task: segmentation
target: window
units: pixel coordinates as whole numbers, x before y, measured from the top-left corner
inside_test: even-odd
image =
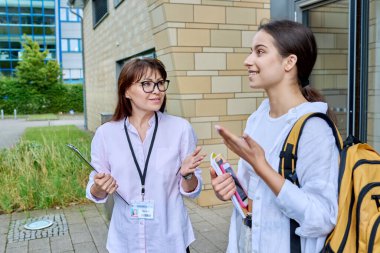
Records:
[[[61,48],[63,52],[67,52],[69,50],[68,45],[68,39],[62,39],[61,42]]]
[[[113,0],[114,4],[114,7],[117,8],[121,3],[122,2],[124,1],[122,0]]]
[[[79,49],[79,40],[75,39],[71,39],[70,42],[70,51],[73,52],[77,52],[81,51]]]
[[[93,19],[94,27],[105,17],[108,12],[107,1],[108,0],[93,0]]]
[[[68,19],[67,12],[67,8],[61,8],[60,11],[60,19],[63,21],[67,21]]]
[[[347,122],[347,109],[348,79],[349,68],[347,64],[349,55],[348,40],[349,15],[348,0],[339,0],[320,6],[315,7],[308,9],[305,20],[313,32],[316,38],[318,49],[318,56],[317,63],[310,77],[310,81],[311,85],[321,91],[337,118],[337,125],[342,136],[346,136]]]
[[[61,46],[62,52],[81,52],[81,39],[62,39],[61,42]]]
[[[68,20],[69,21],[78,21],[78,17],[69,10],[68,11],[69,15],[67,16],[69,17]],[[76,10],[74,9],[71,11],[76,12]]]

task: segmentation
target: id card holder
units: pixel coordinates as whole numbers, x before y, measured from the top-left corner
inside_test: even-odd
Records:
[[[129,212],[132,219],[147,219],[151,220],[154,219],[154,201],[150,200],[147,200],[143,201],[132,201],[131,203]]]

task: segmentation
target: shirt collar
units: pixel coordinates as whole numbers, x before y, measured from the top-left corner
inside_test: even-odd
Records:
[[[155,118],[154,113],[151,118],[150,118],[148,122],[149,126],[150,127],[154,126],[155,122]],[[159,111],[157,111],[158,122],[160,121],[163,115],[163,113]],[[125,121],[126,125],[128,129],[130,128],[131,124],[129,121],[129,120],[128,116],[127,119]],[[121,123],[121,128],[124,129],[124,120],[122,120]]]

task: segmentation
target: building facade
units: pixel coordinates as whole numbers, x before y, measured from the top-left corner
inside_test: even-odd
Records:
[[[0,0],[0,71],[3,75],[14,76],[15,71],[22,54],[22,44],[24,34],[38,42],[42,51],[46,49],[50,52],[47,59],[55,59],[61,64],[63,75],[63,80],[68,83],[83,82],[82,60],[81,21],[79,16],[83,14],[81,9],[73,9],[74,15],[69,9],[65,1],[51,0]]]
[[[57,50],[59,54],[56,59],[59,61],[62,68],[63,79],[65,83],[83,83],[82,42],[82,34],[81,21],[83,14],[82,9],[76,8],[70,8],[67,4],[67,0],[57,0],[58,5],[57,7],[58,11],[59,9],[57,33],[58,32]]]
[[[236,164],[238,158],[223,145],[214,128],[215,123],[225,125],[237,133],[242,133],[247,115],[253,112],[264,98],[264,92],[249,90],[246,70],[243,65],[243,60],[250,51],[251,39],[261,19],[269,17],[269,1],[264,0],[246,1],[202,1],[198,0],[176,1],[139,1],[135,0],[118,2],[103,0],[95,0],[86,2],[84,10],[84,38],[86,78],[86,93],[88,124],[89,129],[93,131],[101,124],[101,113],[112,113],[116,103],[117,77],[121,64],[126,60],[139,55],[154,54],[167,66],[168,77],[171,81],[168,93],[167,113],[184,117],[190,121],[197,134],[199,143],[208,154],[212,151],[225,154],[232,163]],[[197,200],[200,205],[219,204],[211,189],[207,161],[203,165],[205,184],[201,197]]]
[[[48,59],[56,59],[56,31],[55,20],[56,16],[55,11],[55,4],[54,0],[41,0],[37,1],[25,0],[0,0],[0,72],[4,75],[14,75],[15,70],[22,54],[22,49],[23,35],[25,34],[40,44],[41,50],[48,49],[49,51]]]
[[[168,98],[167,109],[168,113],[186,118],[192,125],[198,137],[198,142],[206,153],[214,152],[221,153],[230,160],[233,165],[237,165],[238,157],[224,146],[214,128],[214,124],[220,124],[240,135],[244,129],[246,119],[259,105],[265,97],[264,90],[251,90],[248,85],[247,72],[242,62],[250,51],[251,39],[263,19],[276,19],[285,18],[302,22],[311,27],[317,37],[319,56],[311,80],[312,85],[320,89],[337,115],[341,134],[354,133],[380,150],[380,99],[379,58],[375,56],[380,53],[379,0],[363,1],[347,1],[289,0],[285,1],[269,0],[233,0],[225,1],[203,0],[148,0],[144,1],[132,0],[93,0],[84,2],[84,44],[86,77],[87,124],[90,130],[95,131],[102,121],[102,116],[112,114],[116,104],[117,78],[122,64],[130,58],[147,55],[158,57],[166,66],[171,83],[167,93]],[[351,18],[358,16],[353,5],[368,1],[368,13],[361,15],[367,22],[368,37],[366,50],[359,52],[360,59],[353,59],[357,63],[367,61],[367,69],[352,69],[352,56],[358,57],[357,48],[352,52],[352,43],[358,39],[358,25],[362,24],[357,19],[354,27]],[[204,182],[202,194],[197,201],[200,206],[216,205],[220,203],[215,197],[210,184],[209,171],[209,160],[202,164]]]

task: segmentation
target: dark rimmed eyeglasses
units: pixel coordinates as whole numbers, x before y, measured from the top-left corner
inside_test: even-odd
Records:
[[[170,80],[162,80],[157,82],[149,81],[145,81],[139,82],[142,88],[145,93],[151,93],[154,91],[155,87],[157,87],[159,91],[164,92],[167,90],[170,82]]]

